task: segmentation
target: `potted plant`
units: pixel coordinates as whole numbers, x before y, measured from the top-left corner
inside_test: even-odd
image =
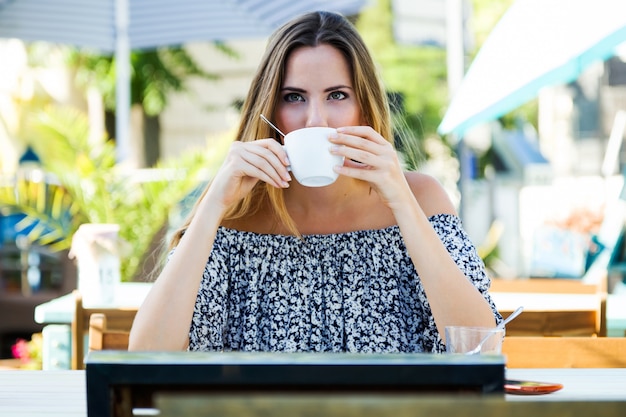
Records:
[[[10,181],[0,182],[0,209],[4,213],[25,213],[24,217],[16,227],[21,230],[28,230],[27,236],[32,243],[47,246],[55,251],[70,248],[73,235],[82,223],[114,223],[120,226],[119,237],[129,243],[129,252],[122,258],[121,267],[122,281],[130,281],[142,274],[142,264],[151,251],[155,238],[160,237],[167,226],[169,215],[173,208],[208,179],[221,160],[227,142],[223,140],[216,141],[213,150],[194,150],[165,163],[158,163],[154,169],[129,171],[116,164],[114,142],[105,139],[95,144],[89,142],[89,127],[86,115],[75,109],[51,107],[36,113],[31,121],[31,145],[41,158],[41,165],[44,175],[18,175]]]

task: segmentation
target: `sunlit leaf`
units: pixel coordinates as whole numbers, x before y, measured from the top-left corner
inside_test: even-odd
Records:
[[[0,186],[0,209],[4,213],[21,213],[27,216],[19,224],[20,230],[25,231],[33,244],[44,245],[49,251],[63,250],[70,247],[73,235],[82,223],[116,223],[120,225],[120,237],[131,243],[131,252],[122,259],[122,278],[131,279],[140,270],[155,237],[167,223],[171,209],[207,179],[199,174],[216,169],[228,146],[218,145],[219,150],[212,154],[195,151],[170,160],[166,164],[158,163],[156,169],[146,171],[148,177],[138,180],[137,173],[122,170],[115,164],[115,146],[109,142],[95,144],[89,143],[82,119],[87,117],[70,110],[66,115],[62,109],[47,110],[48,115],[32,118],[38,122],[32,128],[38,132],[37,144],[33,145],[42,158],[42,164],[52,179],[46,183],[36,183],[23,178],[16,179],[14,184]]]

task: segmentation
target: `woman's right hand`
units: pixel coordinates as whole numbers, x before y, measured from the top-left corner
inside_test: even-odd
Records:
[[[274,139],[262,139],[251,142],[234,141],[231,145],[224,162],[214,177],[208,193],[215,204],[216,201],[225,209],[246,196],[258,181],[263,181],[278,188],[288,188],[291,177],[287,169],[289,163],[286,153],[280,144]]]

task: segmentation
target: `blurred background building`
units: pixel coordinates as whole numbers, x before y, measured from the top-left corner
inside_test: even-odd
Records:
[[[613,282],[622,279],[623,259],[621,200],[626,151],[622,146],[626,128],[626,54],[619,53],[607,61],[592,65],[575,82],[543,89],[538,97],[514,112],[467,133],[465,150],[436,132],[453,89],[490,29],[513,1],[371,0],[353,18],[381,66],[390,94],[404,104],[406,123],[412,128],[424,158],[418,168],[438,178],[461,210],[464,224],[494,276],[511,278],[535,275],[582,278],[599,247],[594,238],[608,233],[616,246],[610,265]],[[227,41],[226,45],[210,42],[189,42],[182,48],[197,67],[211,74],[184,76],[184,88],[168,90],[162,110],[148,115],[145,106],[134,104],[130,114],[132,158],[123,163],[143,179],[152,177],[154,164],[176,159],[191,151],[206,155],[231,140],[239,115],[239,110],[265,46],[266,38]],[[66,49],[55,46],[42,48],[13,39],[0,39],[0,178],[5,182],[25,167],[21,158],[28,154],[31,137],[25,134],[27,117],[55,105],[75,107],[88,116],[90,141],[97,146],[106,131],[113,137],[115,129],[105,93],[94,82],[86,88],[80,72],[68,63]],[[37,246],[17,246],[16,217],[0,210],[0,339],[1,355],[7,355],[7,340],[41,329],[31,318],[34,306],[76,287],[76,277],[66,252],[52,254]],[[36,262],[41,272],[40,286],[29,294],[28,271]],[[451,32],[447,23],[451,15],[458,26]]]

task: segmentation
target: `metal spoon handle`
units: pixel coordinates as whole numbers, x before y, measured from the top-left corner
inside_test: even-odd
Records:
[[[505,328],[506,324],[508,323],[520,314],[523,310],[523,306],[519,306],[516,310],[512,312],[509,316],[498,325],[497,328]]]
[[[510,314],[506,319],[501,322],[496,326],[495,330],[500,330],[505,328],[506,324],[513,320],[516,317],[523,311],[523,306],[520,306]],[[481,352],[482,347],[487,340],[495,333],[490,331],[483,339],[479,341],[478,345],[473,349],[466,354],[470,355],[477,354]]]
[[[270,126],[283,137],[286,135],[279,129],[262,114],[261,113],[260,118]]]

